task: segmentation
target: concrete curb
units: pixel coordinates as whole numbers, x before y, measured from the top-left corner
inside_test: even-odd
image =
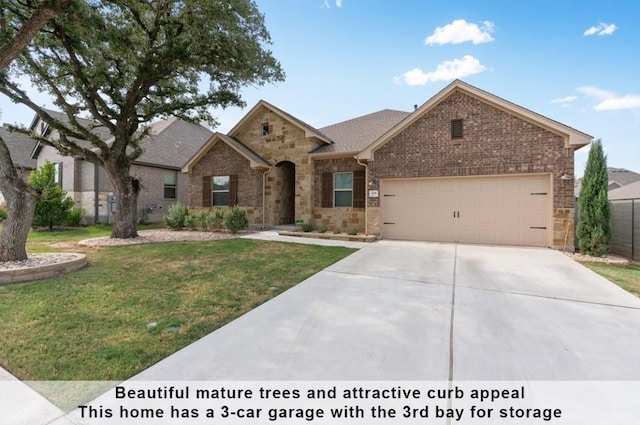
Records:
[[[63,275],[80,269],[86,266],[87,260],[85,254],[68,254],[74,257],[69,260],[54,264],[50,264],[36,267],[29,267],[5,270],[0,272],[0,286],[21,283],[50,278]]]

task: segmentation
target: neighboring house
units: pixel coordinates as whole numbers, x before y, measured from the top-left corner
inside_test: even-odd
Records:
[[[33,139],[20,133],[12,132],[3,127],[0,130],[0,136],[5,142],[9,150],[11,158],[19,174],[23,179],[27,180],[28,176],[37,166],[36,161],[31,157],[31,153],[35,147],[36,143]],[[4,203],[4,198],[1,192],[0,195],[0,203]]]
[[[456,80],[412,113],[385,110],[320,129],[316,129],[265,101],[260,101],[226,134],[215,133],[182,169],[189,177],[189,206],[193,208],[224,207],[237,204],[247,209],[252,224],[268,226],[306,222],[316,227],[325,226],[331,231],[354,229],[384,238],[557,247],[573,246],[573,236],[566,231],[573,222],[574,206],[573,189],[574,151],[590,142],[591,136],[535,113],[463,82]]]
[[[609,193],[614,190],[621,187],[640,181],[640,174],[623,168],[619,168],[607,167],[608,183],[608,187]],[[581,188],[582,177],[576,180],[575,185],[575,197],[578,199]]]
[[[139,215],[144,208],[148,213],[148,220],[152,222],[161,221],[168,207],[179,201],[186,204],[188,178],[179,171],[191,156],[214,134],[204,126],[192,124],[173,117],[152,124],[151,133],[141,142],[145,152],[132,164],[130,174],[140,179],[142,189],[139,195],[138,204]],[[85,223],[99,222],[104,223],[112,223],[115,210],[114,187],[103,168],[80,157],[63,156],[53,147],[39,144],[33,149],[32,156],[37,161],[38,166],[48,160],[56,165],[56,177],[61,185],[85,212]],[[36,116],[30,128],[50,137],[56,137],[55,132],[50,133],[47,125]],[[101,139],[108,143],[111,138],[110,133],[99,127],[95,130]],[[53,111],[48,111],[55,119],[66,120],[66,115]],[[78,119],[85,126],[92,123],[88,120]],[[88,142],[80,142],[89,147]]]
[[[640,261],[640,180],[609,191],[608,195],[611,202],[612,237],[611,246],[611,252],[620,255],[630,258],[636,261]]]

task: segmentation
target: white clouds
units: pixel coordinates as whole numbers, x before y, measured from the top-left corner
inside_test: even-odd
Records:
[[[479,73],[487,69],[481,64],[479,60],[469,55],[466,55],[462,58],[443,62],[437,66],[435,71],[425,73],[425,72],[418,68],[415,68],[394,79],[396,83],[400,84],[404,83],[410,86],[425,85],[430,82],[444,81],[448,81]]]
[[[610,110],[616,110],[627,109],[640,108],[640,95],[629,94],[624,96],[604,100],[595,106],[594,109],[599,111]]]
[[[615,24],[600,23],[599,25],[593,26],[586,30],[583,34],[585,36],[599,35],[600,36],[613,34],[618,28]]]
[[[567,97],[557,98],[550,101],[551,104],[557,104],[564,108],[568,108],[573,101],[577,100],[577,96],[565,96]]]
[[[324,1],[321,6],[321,8],[323,8],[330,9],[331,7],[329,0],[324,0]],[[335,5],[339,8],[343,7],[342,6],[343,0],[336,0]]]
[[[493,22],[485,21],[481,27],[474,23],[468,23],[463,19],[459,20],[454,20],[453,22],[442,27],[437,27],[432,35],[426,38],[425,44],[430,45],[437,44],[441,45],[446,44],[458,44],[469,41],[475,44],[486,43],[494,40],[491,35],[494,26]]]
[[[578,87],[577,90],[589,97],[599,101],[593,108],[598,111],[613,110],[619,110],[640,108],[640,94],[627,94],[622,96],[618,96],[614,93],[609,91],[603,90],[593,86]]]

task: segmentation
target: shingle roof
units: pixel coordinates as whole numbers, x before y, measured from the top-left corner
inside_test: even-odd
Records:
[[[334,143],[330,145],[321,146],[313,150],[311,154],[322,153],[358,152],[365,148],[393,127],[411,113],[408,112],[386,109],[335,124],[320,129],[318,130],[331,139]]]
[[[637,199],[640,199],[640,181],[636,181],[635,183],[631,183],[608,192],[608,196],[609,200]]]
[[[608,180],[609,186],[608,184],[609,193],[619,188],[624,187],[632,183],[640,181],[640,174],[623,168],[617,168],[609,167],[607,170]],[[574,192],[575,197],[578,197],[581,189],[582,178],[580,178],[575,181]]]
[[[151,124],[150,134],[142,140],[141,145],[144,151],[140,157],[136,159],[136,163],[174,168],[181,168],[213,134],[210,130],[200,125],[190,123],[174,117],[165,120],[161,120]],[[109,142],[113,137],[107,128],[99,126],[92,131],[105,142]],[[50,110],[45,110],[53,118],[68,123],[68,118],[66,114]],[[97,122],[83,118],[77,118],[79,124],[85,127],[90,126]],[[95,147],[87,141],[72,139],[85,148],[95,150]],[[38,119],[37,115],[30,127],[33,128]]]
[[[607,172],[610,184],[615,182],[620,186],[625,186],[635,182],[640,181],[640,174],[626,169],[620,168],[611,168],[607,168]]]
[[[21,133],[11,132],[4,128],[0,128],[0,135],[5,142],[9,150],[13,162],[15,166],[28,169],[35,169],[37,166],[37,161],[30,156],[37,142],[30,137]]]
[[[241,153],[243,156],[259,165],[266,167],[270,167],[272,165],[270,163],[243,143],[236,139],[220,133],[216,133],[221,139]]]
[[[182,168],[187,162],[205,143],[214,133],[201,125],[193,124],[177,118],[173,117],[171,118],[154,123],[151,129],[150,135],[144,138],[141,143],[144,153],[134,162],[155,165]]]

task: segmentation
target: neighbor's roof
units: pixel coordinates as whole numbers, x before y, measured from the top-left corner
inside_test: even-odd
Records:
[[[145,152],[133,162],[138,164],[174,168],[178,169],[183,167],[184,165],[211,136],[213,132],[201,125],[190,123],[175,117],[171,117],[151,124],[150,133],[140,143]],[[108,143],[113,140],[113,136],[105,126],[98,126],[92,130],[100,139]],[[45,110],[53,118],[68,124],[69,120],[66,114],[57,111]],[[77,118],[78,123],[85,127],[95,125],[96,121],[83,118]],[[72,139],[82,147],[92,150],[97,149],[85,140]],[[30,128],[35,129],[40,117],[36,115],[31,124]],[[33,151],[35,158],[39,152],[39,143]]]
[[[635,182],[640,181],[640,174],[626,169],[609,167],[607,171],[609,183],[609,188],[614,189],[610,186],[614,185],[616,188],[628,185]]]
[[[608,183],[608,190],[610,194],[612,191],[630,184],[640,181],[640,174],[623,168],[619,168],[607,167]],[[581,189],[582,179],[581,177],[575,181],[574,192],[575,197],[578,197]]]
[[[133,162],[140,164],[178,168],[182,168],[189,160],[210,138],[214,133],[202,125],[190,123],[172,116],[171,118],[154,123],[151,127],[150,134],[141,141],[141,145],[144,150],[143,154]]]
[[[319,129],[319,131],[329,137],[334,143],[329,145],[320,146],[311,152],[313,154],[359,152],[392,128],[410,114],[409,112],[386,109],[359,117],[338,123]]]
[[[580,148],[590,143],[593,137],[554,120],[548,118],[459,80],[455,80],[392,128],[364,150],[358,155],[358,159],[371,159],[374,151],[386,143],[420,118],[426,114],[443,100],[456,91],[460,91],[507,113],[564,137],[566,147]]]
[[[248,160],[249,160],[251,168],[268,168],[272,165],[258,154],[237,139],[221,133],[217,132],[210,137],[208,141],[200,147],[184,165],[181,171],[186,173],[190,172],[194,165],[198,163],[209,151],[214,145],[220,141],[228,145]]]
[[[332,141],[325,135],[317,129],[288,113],[264,100],[260,100],[231,130],[227,133],[229,136],[234,137],[239,129],[258,112],[261,107],[265,107],[298,127],[305,132],[305,137],[314,137],[328,144]]]
[[[9,150],[11,158],[15,166],[18,167],[28,169],[35,169],[37,166],[37,161],[31,157],[31,153],[37,143],[35,140],[28,136],[17,132],[11,132],[3,127],[0,130],[0,135],[5,142]]]
[[[608,192],[608,196],[609,200],[639,199],[640,199],[640,181],[636,181],[635,183],[631,183]]]

